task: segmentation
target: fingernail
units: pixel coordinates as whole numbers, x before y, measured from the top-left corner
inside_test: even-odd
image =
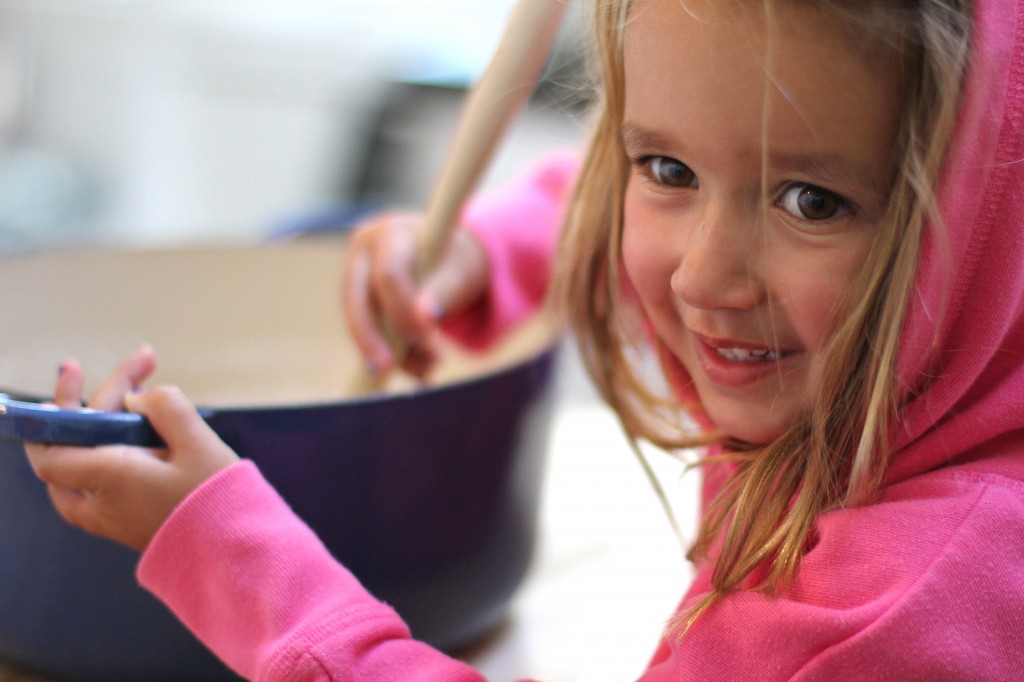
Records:
[[[67,366],[67,362],[63,362],[59,364],[58,371],[57,373],[58,377],[62,376],[63,374],[66,370]]]
[[[428,316],[430,321],[436,321],[441,319],[444,313],[444,309],[440,302],[432,295],[428,294],[424,294],[421,298],[419,308]]]
[[[416,298],[413,309],[413,315],[417,322],[422,326],[431,326],[439,320],[443,314],[443,308],[435,295],[429,291],[423,291]]]

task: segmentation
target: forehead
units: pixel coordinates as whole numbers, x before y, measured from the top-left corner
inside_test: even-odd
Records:
[[[865,157],[890,152],[898,126],[900,91],[896,55],[879,40],[856,35],[814,3],[783,0],[768,3],[757,0],[637,0],[632,6],[625,34],[625,119],[628,124],[666,136],[683,135],[691,142],[702,140],[720,147],[725,144],[760,150],[765,143],[782,154],[801,155],[809,146],[824,145],[830,155],[860,150]]]

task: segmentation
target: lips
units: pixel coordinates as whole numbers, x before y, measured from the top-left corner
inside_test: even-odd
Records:
[[[698,358],[706,376],[714,383],[732,387],[746,386],[760,379],[770,373],[776,373],[796,355],[798,351],[782,348],[774,348],[743,341],[708,337],[694,332],[693,336]]]
[[[740,348],[716,348],[715,350],[724,358],[731,361],[740,362],[766,362],[775,361],[782,354],[784,357],[785,351],[781,352],[764,349],[751,350]]]

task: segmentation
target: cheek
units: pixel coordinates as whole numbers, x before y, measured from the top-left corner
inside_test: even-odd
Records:
[[[819,282],[822,286],[803,290],[791,300],[789,307],[800,312],[792,316],[797,333],[808,350],[820,352],[825,347],[835,328],[835,316],[833,312],[839,304],[839,295],[829,287],[827,283]]]
[[[785,274],[777,281],[777,298],[787,312],[789,323],[808,349],[814,351],[822,351],[831,338],[842,316],[847,308],[847,298],[864,261],[867,250],[856,244],[825,257],[788,261],[781,258],[778,271]]]
[[[670,296],[670,281],[674,266],[668,240],[664,239],[662,228],[655,213],[644,206],[643,202],[631,198],[631,193],[627,191],[624,204],[624,221],[622,239],[622,256],[627,275],[645,307],[650,313],[650,306],[666,302]]]

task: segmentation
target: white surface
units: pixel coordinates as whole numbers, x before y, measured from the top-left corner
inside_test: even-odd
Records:
[[[638,677],[653,653],[665,623],[690,582],[692,572],[660,504],[610,410],[579,386],[580,369],[574,356],[567,354],[561,372],[577,386],[557,403],[543,503],[540,548],[534,569],[513,603],[510,621],[502,631],[466,658],[494,682],[531,678],[552,682],[620,682]],[[695,526],[698,478],[695,470],[682,477],[683,465],[661,452],[647,453],[675,509],[686,543],[692,539]]]

